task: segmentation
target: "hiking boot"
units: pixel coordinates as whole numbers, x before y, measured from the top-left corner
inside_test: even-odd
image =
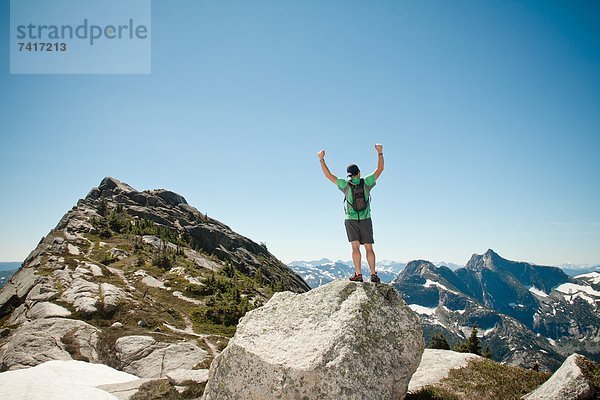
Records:
[[[378,277],[376,273],[375,274],[371,274],[371,279],[370,277],[371,282],[376,283],[380,283],[381,281],[379,277]]]
[[[349,278],[350,281],[359,282],[363,282],[363,279],[362,274],[356,274],[355,272],[354,276]]]

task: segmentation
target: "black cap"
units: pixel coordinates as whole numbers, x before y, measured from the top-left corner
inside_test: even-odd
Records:
[[[360,171],[357,165],[353,164],[352,164],[347,167],[347,172],[349,177],[357,175]]]

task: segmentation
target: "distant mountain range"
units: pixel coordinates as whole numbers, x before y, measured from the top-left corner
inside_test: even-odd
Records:
[[[555,267],[506,260],[490,249],[482,255],[474,254],[465,266],[450,263],[419,260],[409,262],[383,261],[377,263],[378,273],[384,283],[390,283],[402,293],[404,299],[423,321],[425,341],[429,341],[434,333],[443,333],[451,345],[464,341],[476,323],[484,347],[489,346],[495,359],[512,365],[531,366],[536,363],[549,370],[555,370],[569,354],[577,352],[600,361],[600,265],[566,265]],[[352,261],[333,261],[326,258],[312,261],[295,261],[288,264],[314,289],[335,279],[346,279],[354,273]],[[364,278],[369,279],[369,269],[365,262],[362,267]]]
[[[16,270],[21,266],[22,262],[0,262],[0,271],[12,271]]]
[[[20,267],[21,263],[22,262],[0,262],[0,288],[2,288],[14,273]]]
[[[585,355],[594,360],[600,360],[600,272],[590,272],[573,277],[569,276],[560,268],[506,260],[492,250],[488,250],[482,255],[474,254],[464,268],[453,271],[445,266],[438,267],[425,260],[411,261],[392,283],[403,295],[404,299],[414,311],[420,315],[424,328],[424,335],[427,342],[434,333],[442,333],[451,344],[465,340],[476,323],[483,346],[488,346],[492,352],[495,360],[514,365],[531,366],[535,363],[550,370],[556,369],[567,356],[575,352]]]
[[[311,288],[316,288],[337,279],[351,277],[356,270],[352,261],[332,261],[324,257],[323,259],[310,261],[293,261],[287,265],[301,276],[307,282]],[[407,264],[394,261],[383,260],[376,263],[376,269],[381,280],[386,283],[390,283]],[[365,261],[362,266],[362,272],[365,279],[370,279],[370,271],[368,266]]]
[[[309,261],[293,261],[287,264],[291,268],[301,276],[313,289],[330,282],[335,279],[345,278],[351,276],[355,271],[354,266],[352,261],[345,261],[341,260],[333,261],[327,258]],[[385,284],[392,282],[400,271],[406,266],[405,262],[385,260],[375,262],[379,276]],[[574,276],[592,272],[600,272],[600,264],[584,264],[580,265],[570,264],[556,266],[563,270],[568,276]],[[437,267],[444,266],[454,271],[464,267],[463,265],[442,261],[431,263]],[[370,279],[370,272],[366,261],[362,261],[362,267],[363,275],[366,279]]]
[[[600,272],[600,264],[583,264],[579,265],[573,264],[564,264],[562,265],[558,265],[557,267],[561,268],[565,273],[571,276],[574,276],[592,272]]]

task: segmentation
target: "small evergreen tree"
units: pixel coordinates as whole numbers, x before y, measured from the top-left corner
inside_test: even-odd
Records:
[[[105,198],[101,198],[100,203],[99,201],[98,207],[97,209],[99,214],[102,216],[104,216],[107,210],[107,205],[106,200]]]
[[[481,355],[481,347],[478,336],[477,335],[478,330],[476,325],[474,325],[471,334],[467,340],[466,345],[467,351],[474,354]]]
[[[445,337],[442,333],[435,333],[432,337],[429,343],[428,348],[435,349],[439,349],[450,350],[450,347]]]
[[[457,352],[465,353],[469,352],[467,346],[466,342],[459,342],[461,343],[458,343],[454,346],[453,350]]]

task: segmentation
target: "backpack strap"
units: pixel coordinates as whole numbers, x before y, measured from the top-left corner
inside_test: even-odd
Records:
[[[370,204],[371,197],[370,192],[368,194],[368,198],[366,199],[367,201],[367,209],[369,208]],[[365,179],[361,178],[361,183],[363,186],[363,192],[365,189],[364,180]]]
[[[360,186],[358,187],[362,188],[363,193],[363,197],[365,197],[364,190],[364,179],[362,178],[360,178],[359,185],[356,186]],[[360,211],[357,212],[358,217],[358,221],[360,221]],[[364,211],[368,210],[367,209],[366,207]],[[367,206],[368,208],[368,204],[367,202]]]
[[[345,196],[343,202],[344,206],[344,210],[347,214],[348,210],[348,207],[347,209],[346,202],[353,210],[352,204],[348,201],[348,197],[347,192],[344,192]],[[352,186],[353,186],[351,179],[347,181],[348,185],[348,190],[352,190]]]

